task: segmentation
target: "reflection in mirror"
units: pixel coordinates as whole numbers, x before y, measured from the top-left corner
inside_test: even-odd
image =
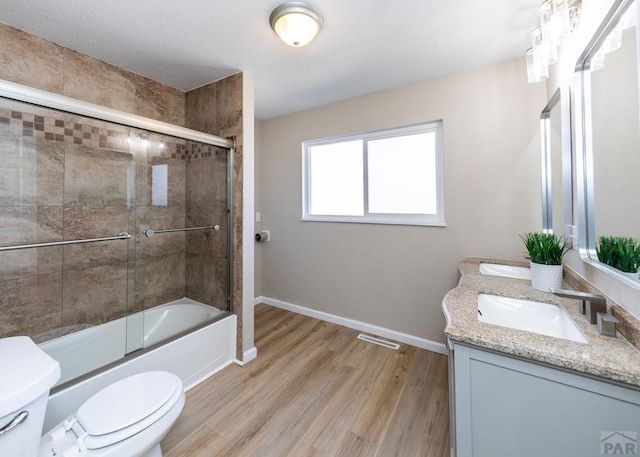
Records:
[[[640,142],[638,108],[638,78],[636,54],[636,29],[630,29],[623,32],[621,48],[606,55],[605,66],[591,75],[592,129],[594,180],[593,195],[595,236],[597,240],[601,236],[630,236],[640,240]]]
[[[581,195],[579,204],[581,224],[580,248],[584,257],[600,266],[596,250],[600,236],[624,236],[640,240],[640,133],[638,95],[638,53],[635,20],[634,0],[617,0],[600,28],[578,61],[579,85],[582,92],[581,103],[577,103],[580,117],[577,124],[581,130],[577,137],[581,152],[582,183],[579,187]],[[621,46],[612,46],[613,38],[621,35]],[[610,268],[610,272],[622,277],[620,270]],[[640,286],[640,281],[634,277],[633,282]],[[604,66],[599,68],[603,58]]]
[[[545,232],[551,232],[564,237],[568,240],[570,236],[570,226],[572,218],[571,151],[570,112],[569,93],[568,88],[558,88],[541,113],[542,178],[543,202],[543,228]]]

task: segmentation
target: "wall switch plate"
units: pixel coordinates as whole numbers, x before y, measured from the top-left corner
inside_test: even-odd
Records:
[[[261,222],[262,219],[261,212],[256,212],[255,215],[255,222],[257,223]]]
[[[575,225],[571,225],[569,226],[570,230],[571,242],[572,246],[578,246],[578,227]]]

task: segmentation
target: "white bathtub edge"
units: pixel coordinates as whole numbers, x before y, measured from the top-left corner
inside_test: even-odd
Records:
[[[231,315],[121,364],[54,394],[49,397],[43,431],[47,432],[68,416],[76,412],[83,402],[105,387],[120,379],[146,371],[163,370],[172,372],[180,376],[186,389],[190,389],[233,362],[236,357],[235,352],[237,315]]]
[[[320,311],[276,299],[262,296],[257,296],[254,301],[255,305],[262,303],[311,317],[375,335],[441,354],[448,355],[448,351],[445,344],[386,328],[356,320]]]
[[[227,317],[233,323],[231,328],[225,327],[226,335],[220,335],[220,339],[225,338],[226,342],[223,345],[225,349],[223,353],[221,353],[217,359],[213,360],[189,377],[183,380],[185,392],[203,382],[215,374],[233,363],[235,359],[236,333],[237,329],[237,315],[232,315]]]
[[[189,378],[189,384],[184,383],[184,391],[186,392],[190,390],[225,368],[234,363],[234,360],[229,360],[224,363],[220,365],[216,365],[215,368],[194,380],[190,380],[193,378]]]

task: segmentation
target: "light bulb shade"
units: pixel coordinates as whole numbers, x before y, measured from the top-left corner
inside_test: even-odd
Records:
[[[570,17],[569,6],[567,0],[552,0],[552,12],[553,10],[552,19],[553,25],[556,29],[556,34],[560,40],[567,36],[571,31]]]
[[[539,12],[540,24],[544,41],[549,43],[558,44],[560,38],[558,29],[555,25],[555,21],[553,15],[553,4],[551,0],[545,0],[538,9]]]
[[[298,47],[304,46],[311,42],[319,32],[323,24],[323,19],[319,12],[311,6],[304,3],[296,2],[291,2],[280,5],[273,10],[270,16],[270,24],[275,33],[287,44],[291,46]]]
[[[532,48],[525,53],[526,57],[527,71],[527,78],[529,83],[535,83],[540,82],[548,78],[548,67],[543,56]]]
[[[532,41],[532,48],[534,53],[538,53],[542,58],[543,63],[549,66],[555,63],[558,59],[558,49],[555,43],[550,43],[543,40],[542,31],[542,27],[538,27],[531,32]]]
[[[569,11],[570,33],[572,33],[577,27],[580,21],[581,11],[579,5],[574,5],[569,8]]]
[[[546,42],[558,45],[571,31],[571,13],[567,0],[545,0],[538,9],[543,38]]]

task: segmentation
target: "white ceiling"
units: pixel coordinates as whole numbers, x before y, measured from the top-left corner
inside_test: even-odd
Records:
[[[255,78],[255,116],[262,120],[471,68],[521,57],[530,45],[529,33],[536,25],[538,0],[306,0],[322,12],[324,27],[314,42],[304,48],[291,48],[282,43],[271,30],[268,21],[270,11],[285,0],[70,0],[0,0],[0,21],[62,45],[182,90],[190,90],[240,71],[250,72]]]

